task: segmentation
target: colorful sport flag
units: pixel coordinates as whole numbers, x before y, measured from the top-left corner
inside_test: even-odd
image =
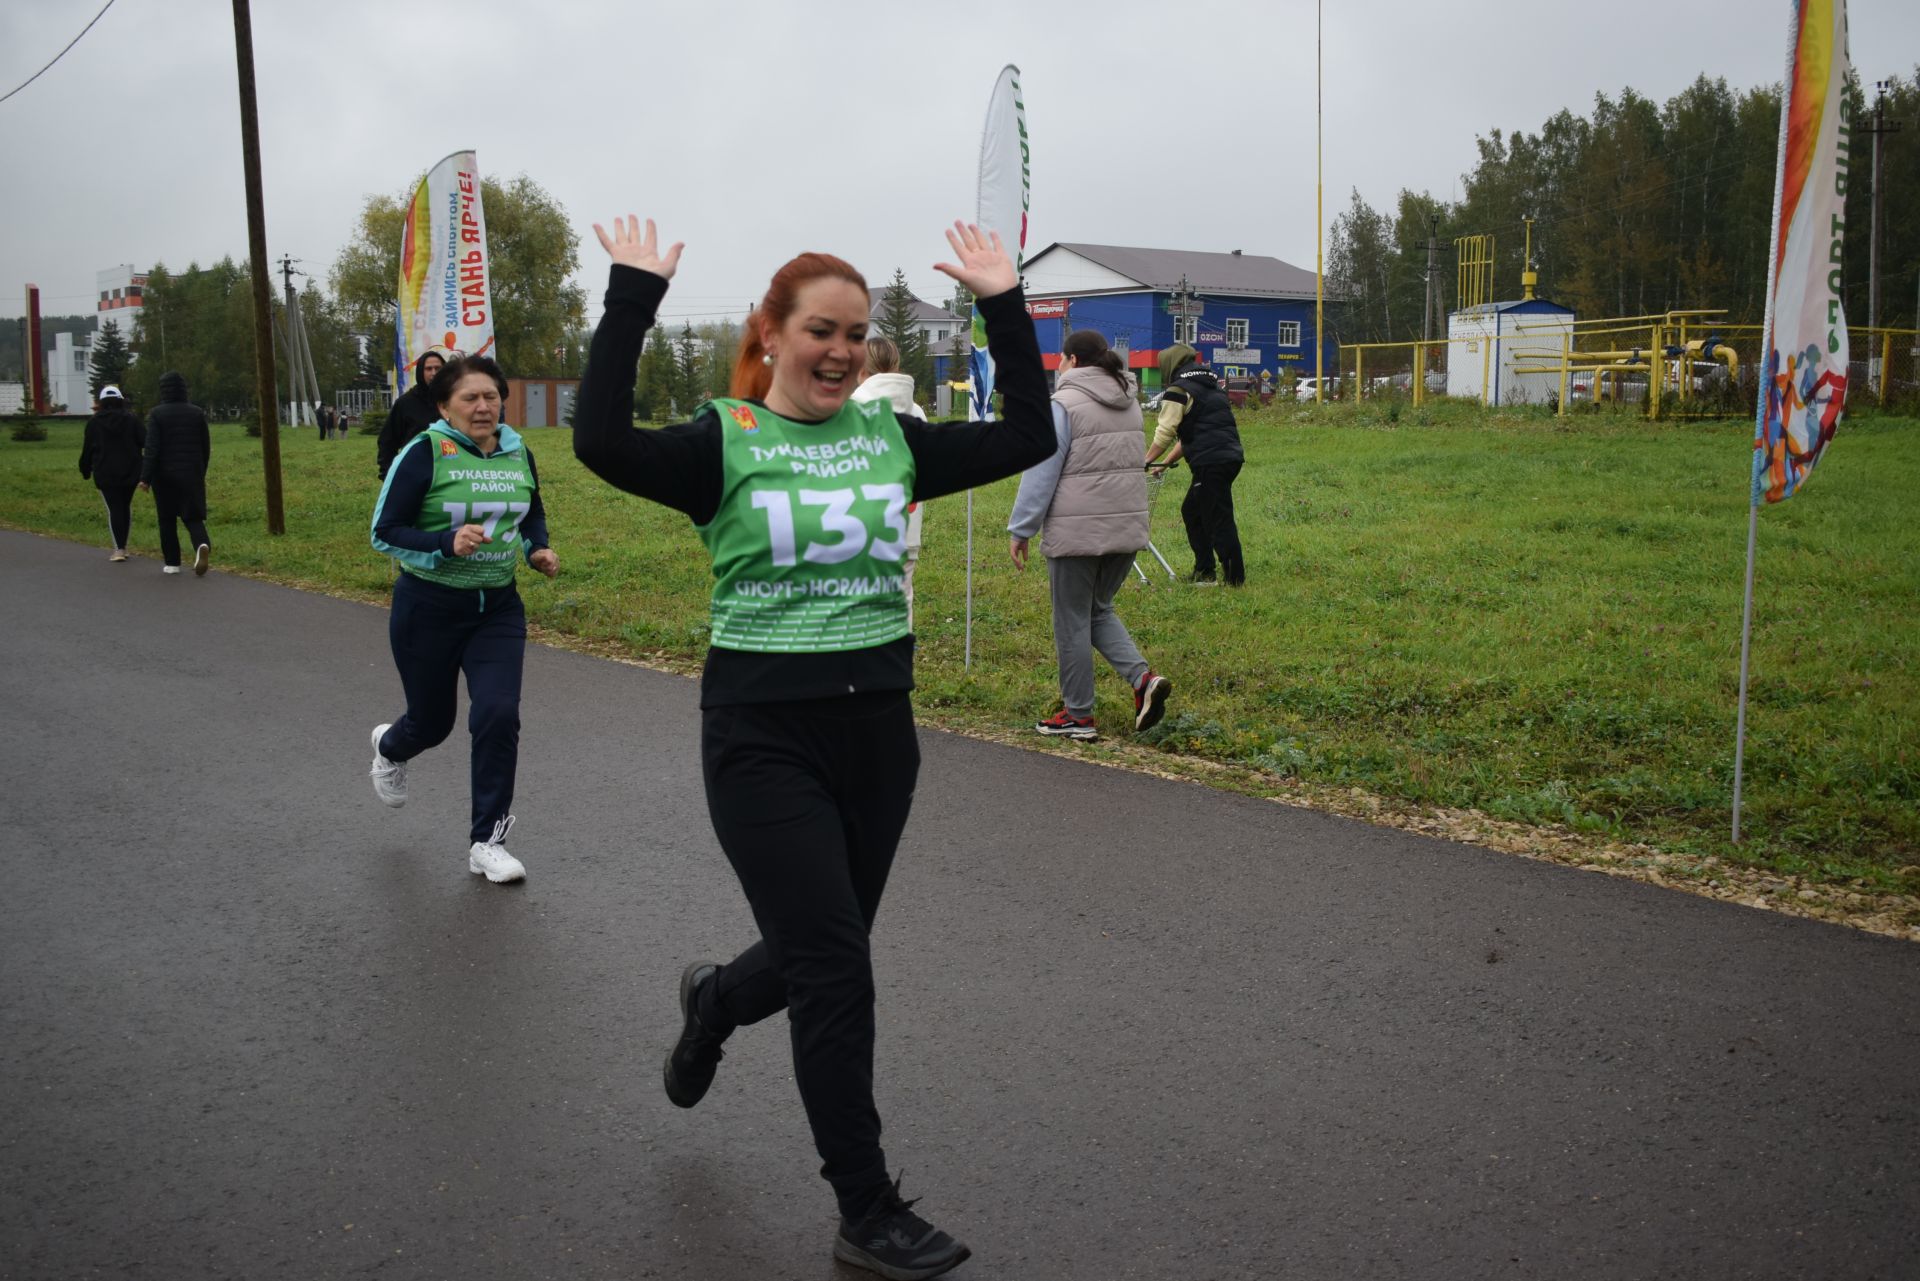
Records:
[[[976,222],[983,234],[997,232],[1018,269],[1024,262],[1030,189],[1029,172],[1030,153],[1017,66],[1009,65],[1001,71],[989,102],[979,164]],[[970,417],[978,422],[990,419],[995,370],[988,354],[984,318],[976,305],[972,317],[972,351],[970,357]]]
[[[474,151],[461,151],[444,158],[423,177],[408,206],[401,241],[397,288],[396,341],[397,391],[405,392],[418,359],[435,347],[468,355],[493,354],[494,332],[490,288],[490,272],[480,180]]]
[[[1845,199],[1851,159],[1852,119],[1846,83],[1849,67],[1845,0],[1797,0],[1794,7],[1791,62],[1784,96],[1770,264],[1762,383],[1757,403],[1751,502],[1779,502],[1793,495],[1816,464],[1843,417],[1848,377],[1849,341],[1842,300]]]

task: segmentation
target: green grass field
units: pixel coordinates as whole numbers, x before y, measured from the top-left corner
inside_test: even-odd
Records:
[[[1565,425],[1539,414],[1444,404],[1421,410],[1383,406],[1280,407],[1242,417],[1250,464],[1235,489],[1251,584],[1241,591],[1134,582],[1120,597],[1121,612],[1153,664],[1176,683],[1170,716],[1144,746],[1241,766],[1276,786],[1357,788],[1392,802],[1460,808],[1881,890],[1920,891],[1920,528],[1920,422],[1869,417],[1850,422],[1799,498],[1762,512],[1743,846],[1728,844],[1750,423],[1650,425],[1636,418],[1580,417]],[[606,648],[686,665],[705,648],[705,554],[683,518],[612,491],[575,464],[565,430],[528,432],[541,465],[562,578],[521,577],[534,623]],[[931,504],[918,586],[920,713],[928,723],[1014,734],[1057,705],[1044,573],[1011,569],[1003,530],[1014,481],[976,492],[974,665],[964,671],[964,498]],[[375,484],[372,437],[322,443],[303,432],[283,439],[287,536],[265,535],[260,443],[217,428],[210,516],[219,567],[368,599],[385,595],[391,570],[366,542]],[[76,469],[79,427],[60,424],[44,444],[0,440],[8,525],[105,545],[104,512]],[[1176,471],[1158,500],[1154,539],[1179,571],[1190,564],[1177,512],[1186,480]],[[1103,669],[1098,720],[1110,738],[1126,738],[1132,701],[1121,682]],[[134,551],[155,556],[151,499],[137,499]]]

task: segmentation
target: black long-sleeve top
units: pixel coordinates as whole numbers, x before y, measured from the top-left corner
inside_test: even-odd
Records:
[[[632,427],[637,361],[669,282],[657,275],[615,263],[576,405],[574,448],[579,461],[614,486],[685,513],[697,525],[715,516],[723,489],[723,444],[718,412],[709,407],[691,421],[646,431]],[[896,415],[915,462],[914,501],[925,501],[1014,475],[1052,455],[1056,446],[1044,371],[1022,292],[1019,288],[979,300],[1004,411],[1002,421],[931,425],[911,416]],[[702,707],[790,701],[913,688],[911,636],[875,647],[818,653],[768,653],[709,648],[702,686]]]

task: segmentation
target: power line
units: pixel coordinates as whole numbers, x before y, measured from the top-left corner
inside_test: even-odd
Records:
[[[19,85],[0,97],[0,102],[6,101],[32,83],[49,70],[74,47],[112,6],[115,0],[107,0],[107,2],[88,24],[48,63]]]

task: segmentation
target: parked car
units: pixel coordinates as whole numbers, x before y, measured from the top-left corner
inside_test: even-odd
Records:
[[[1338,376],[1328,376],[1323,378],[1303,377],[1297,380],[1294,392],[1295,401],[1311,401],[1315,399],[1316,384],[1325,383],[1324,398],[1330,400],[1338,398],[1342,379]]]

